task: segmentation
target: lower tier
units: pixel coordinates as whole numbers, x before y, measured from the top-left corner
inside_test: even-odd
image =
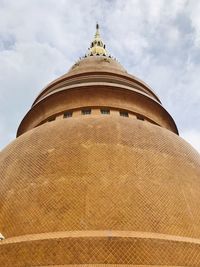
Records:
[[[118,265],[123,266],[161,266],[191,266],[195,267],[200,266],[200,240],[198,239],[173,236],[149,233],[120,231],[77,231],[75,232],[62,232],[46,233],[34,235],[29,235],[10,238],[0,241],[0,266],[8,267],[36,266],[77,266],[82,267],[91,266],[106,267],[105,266],[113,267]]]

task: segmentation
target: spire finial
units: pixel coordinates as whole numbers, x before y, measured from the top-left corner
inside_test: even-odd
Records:
[[[105,45],[102,40],[100,36],[99,29],[99,25],[97,21],[96,26],[96,32],[94,38],[94,39],[91,44],[89,51],[88,56],[107,56],[108,54],[108,53],[105,48]]]
[[[95,38],[99,38],[100,39],[99,26],[98,21],[96,24],[96,29]]]

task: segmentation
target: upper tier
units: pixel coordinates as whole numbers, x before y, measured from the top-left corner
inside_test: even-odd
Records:
[[[52,82],[42,90],[34,102],[31,108],[22,121],[17,132],[17,136],[18,136],[29,130],[57,117],[62,117],[65,112],[81,110],[84,108],[100,108],[105,107],[113,110],[122,110],[139,116],[143,119],[154,123],[170,130],[178,134],[178,131],[174,121],[167,111],[163,107],[159,99],[150,87],[138,78],[127,73],[120,63],[110,57],[104,56],[92,56],[90,55],[80,60],[72,66],[72,68],[65,74]]]
[[[159,99],[150,87],[142,81],[136,77],[127,73],[127,72],[124,68],[118,61],[108,57],[104,56],[89,56],[91,57],[86,57],[80,60],[74,64],[68,72],[52,82],[45,87],[40,93],[36,99],[33,104],[34,105],[39,102],[39,101],[53,92],[54,92],[59,88],[68,85],[72,85],[81,83],[92,82],[105,82],[107,81],[113,83],[118,83],[124,85],[130,86],[143,92],[152,97],[160,103],[161,103]],[[106,76],[102,76],[97,78],[94,74],[105,74]],[[108,75],[114,75],[113,79],[109,79]],[[82,79],[75,79],[78,75]],[[92,77],[87,77],[89,75]]]

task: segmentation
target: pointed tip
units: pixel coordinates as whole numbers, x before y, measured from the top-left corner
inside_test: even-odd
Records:
[[[105,45],[102,40],[100,36],[99,29],[99,25],[97,21],[96,26],[96,33],[95,33],[93,41],[92,41],[89,49],[88,56],[94,56],[92,55],[101,56],[107,56],[108,54],[108,52],[106,50]]]

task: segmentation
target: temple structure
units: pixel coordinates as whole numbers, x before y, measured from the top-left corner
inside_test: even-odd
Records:
[[[100,36],[98,24],[96,33],[87,54],[72,66],[68,72],[49,84],[39,94],[18,128],[17,138],[0,153],[0,232],[2,236],[0,243],[0,266],[99,266],[188,266],[200,266],[200,156],[189,144],[179,137],[177,128],[173,119],[163,106],[155,92],[145,83],[136,77],[127,73],[121,64],[110,56]]]

